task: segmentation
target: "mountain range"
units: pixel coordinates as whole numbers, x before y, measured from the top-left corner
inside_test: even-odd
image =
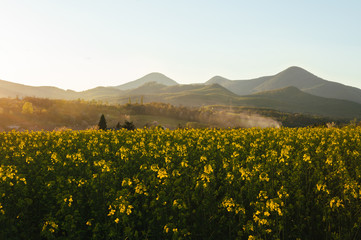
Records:
[[[76,99],[93,100],[124,104],[130,101],[134,103],[149,102],[163,102],[175,105],[192,106],[218,105],[229,106],[242,106],[273,109],[286,112],[301,113],[338,118],[361,118],[361,89],[322,79],[299,67],[291,67],[272,76],[267,76],[246,80],[230,80],[220,76],[216,76],[204,83],[196,84],[180,84],[160,73],[151,73],[139,79],[121,85],[109,87],[98,87],[80,92],[69,90],[64,90],[54,87],[34,87],[0,80],[0,97],[36,97],[67,100]]]
[[[361,103],[361,89],[322,79],[307,71],[299,67],[291,67],[273,76],[267,76],[249,80],[231,80],[217,76],[206,82],[208,84],[218,83],[226,88],[239,95],[247,95],[259,92],[293,86],[305,92],[318,96],[329,98],[343,99]]]

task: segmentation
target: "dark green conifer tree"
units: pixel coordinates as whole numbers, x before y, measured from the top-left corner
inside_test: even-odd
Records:
[[[136,128],[136,126],[132,123],[134,122],[130,122],[126,120],[125,121],[123,127],[124,128],[128,130],[135,130]]]
[[[100,120],[98,124],[99,130],[105,130],[107,129],[107,125],[106,120],[104,114],[102,114],[100,118]]]

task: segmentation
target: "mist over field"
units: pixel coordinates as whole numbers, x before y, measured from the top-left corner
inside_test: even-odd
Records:
[[[254,113],[250,113],[242,112],[237,113],[230,111],[221,111],[219,112],[215,112],[210,116],[206,119],[201,119],[204,121],[214,125],[214,126],[226,128],[249,128],[256,127],[260,128],[279,127],[283,124],[269,117],[265,117]]]

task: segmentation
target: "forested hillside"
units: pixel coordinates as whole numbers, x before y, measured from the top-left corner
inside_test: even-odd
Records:
[[[18,99],[2,98],[0,101],[0,131],[21,130],[55,130],[65,128],[69,128],[74,130],[87,129],[96,127],[102,114],[106,117],[108,128],[115,128],[118,123],[122,124],[125,121],[133,122],[137,128],[157,126],[173,129],[181,127],[197,128],[212,127],[225,128],[230,127],[234,128],[239,127],[275,127],[284,126],[293,127],[323,125],[328,122],[348,123],[350,120],[341,121],[336,119],[319,117],[308,115],[292,113],[287,113],[265,108],[239,107],[233,107],[218,105],[199,107],[201,108],[180,106],[174,106],[170,104],[160,103],[152,103],[142,104],[138,103],[118,105],[111,105],[98,101],[68,100],[56,100],[37,98],[30,98]]]

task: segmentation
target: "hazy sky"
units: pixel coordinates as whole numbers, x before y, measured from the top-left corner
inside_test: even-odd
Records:
[[[0,79],[34,86],[51,85],[66,89],[83,90],[98,86],[113,86],[137,79],[151,72],[160,72],[181,83],[205,82],[216,74],[231,79],[246,79],[275,74],[291,66],[299,66],[325,79],[361,88],[361,0],[283,0],[244,1],[240,0],[131,0],[0,0]]]

